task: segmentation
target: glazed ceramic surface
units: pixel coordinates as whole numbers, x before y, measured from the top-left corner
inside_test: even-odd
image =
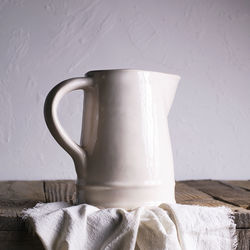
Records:
[[[175,94],[180,77],[176,75],[138,70],[103,70],[89,72],[83,77],[75,78],[63,81],[53,88],[47,97],[44,110],[46,122],[50,131],[59,144],[73,157],[78,178],[77,185],[79,204],[84,202],[101,207],[116,207],[131,208],[148,205],[157,205],[163,202],[175,203],[174,189],[175,185],[172,152],[167,119]],[[59,123],[57,112],[57,107],[62,97],[67,93],[77,89],[85,90],[81,141],[79,145],[70,138]]]

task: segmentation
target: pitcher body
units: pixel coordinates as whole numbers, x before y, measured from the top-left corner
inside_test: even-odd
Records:
[[[172,151],[168,127],[168,114],[171,107],[179,80],[179,76],[155,72],[136,70],[104,70],[88,72],[85,77],[67,80],[59,84],[56,90],[48,95],[45,105],[45,115],[47,124],[52,134],[59,143],[72,157],[75,163],[78,178],[77,183],[78,203],[84,202],[101,207],[113,207],[134,208],[139,206],[158,205],[163,202],[175,203],[174,189],[175,185]],[[62,96],[73,89],[85,89],[81,140],[79,145],[72,141],[60,125],[56,112],[57,106]]]

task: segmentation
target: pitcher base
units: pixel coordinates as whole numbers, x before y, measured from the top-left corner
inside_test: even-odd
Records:
[[[78,186],[78,204],[85,203],[96,206],[102,208],[118,208],[133,209],[138,207],[147,206],[157,206],[163,203],[176,203],[175,199],[174,190],[174,185],[172,186],[167,186],[145,187],[114,187],[92,186]]]

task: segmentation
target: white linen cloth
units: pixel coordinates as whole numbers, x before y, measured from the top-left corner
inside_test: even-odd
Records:
[[[233,221],[231,209],[224,207],[204,207],[187,205],[171,204],[163,204],[158,207],[142,207],[129,211],[120,208],[100,209],[90,205],[84,204],[73,206],[64,202],[56,202],[54,203],[38,204],[33,208],[25,210],[23,216],[40,238],[46,250],[109,250],[113,249],[122,250],[177,250],[181,249],[186,250],[225,250],[236,249],[237,239],[235,235],[235,225]]]

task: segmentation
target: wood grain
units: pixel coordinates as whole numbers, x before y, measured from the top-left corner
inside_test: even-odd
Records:
[[[222,182],[218,181],[204,180],[200,180],[202,181],[185,181],[184,183],[188,184],[188,185],[193,187],[212,196],[214,199],[219,200],[232,205],[248,209],[250,209],[250,192],[238,187],[234,187],[231,185],[226,185]]]
[[[73,180],[58,180],[54,181],[46,181],[44,187],[45,196],[46,202],[51,202],[64,201],[68,202],[72,204],[75,204],[76,200],[76,195],[75,197],[76,191],[76,182]]]
[[[248,191],[250,191],[250,180],[246,181],[222,181],[223,183],[231,185],[235,187],[239,187]]]
[[[181,203],[185,201],[203,200],[209,200],[213,199],[213,198],[205,193],[198,190],[182,182],[176,182],[175,193],[177,203]]]
[[[250,229],[237,229],[238,243],[237,250],[250,250]]]
[[[250,229],[250,212],[247,210],[243,210],[241,208],[239,212],[235,212],[234,215],[235,219],[234,220],[237,228],[240,229]]]
[[[45,202],[45,196],[44,192],[43,181],[3,181],[0,185],[0,230],[6,231],[15,230],[24,230],[24,224],[20,216],[21,212],[23,209],[32,207],[39,202]]]
[[[2,181],[0,187],[0,200],[3,201],[14,201],[19,204],[21,204],[24,202],[45,202],[45,198],[43,185],[43,181]]]
[[[228,206],[232,208],[232,209],[236,209],[238,208],[230,204],[216,200],[211,196],[203,192],[198,190],[193,187],[186,184],[182,182],[177,182],[176,185],[175,196],[176,194],[176,202],[182,204],[194,205],[209,206]]]

